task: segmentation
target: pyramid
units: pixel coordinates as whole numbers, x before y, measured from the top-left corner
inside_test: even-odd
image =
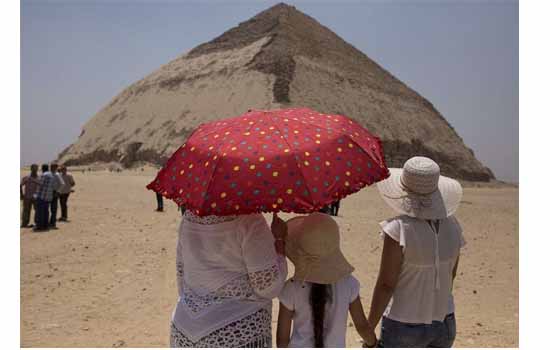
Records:
[[[356,120],[382,139],[387,162],[390,167],[401,167],[406,159],[414,155],[426,155],[440,163],[442,174],[469,181],[488,181],[494,178],[492,172],[479,161],[452,127],[429,101],[407,86],[371,59],[312,18],[291,6],[281,3],[270,8],[170,62],[123,90],[85,124],[78,139],[59,154],[58,160],[68,165],[80,165],[98,162],[117,162],[125,166],[131,166],[137,162],[147,162],[160,165],[182,144],[195,127],[204,122],[242,114],[251,109],[273,109],[297,106],[308,107],[327,114],[343,114]]]

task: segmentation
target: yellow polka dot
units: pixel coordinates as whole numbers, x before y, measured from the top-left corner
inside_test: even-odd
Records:
[[[232,147],[231,150],[234,151],[238,148],[236,147]]]
[[[220,195],[221,198],[225,198],[227,194],[224,192],[223,191]]]
[[[253,164],[252,165],[251,164],[249,168],[251,169],[249,170],[254,170],[255,169],[255,165]]]
[[[316,140],[315,143],[320,144],[321,143],[320,140]]]
[[[342,152],[342,148],[338,147],[337,150],[338,152]]]
[[[260,134],[263,135],[265,134],[265,131],[261,131]]]
[[[190,164],[189,167],[189,169],[192,169],[194,165],[192,164]]]
[[[216,160],[218,157],[216,154],[213,158],[213,160]]]
[[[347,180],[345,183],[345,186],[349,186],[350,184]]]
[[[194,145],[193,147],[191,147],[190,151],[194,151],[195,149]]]
[[[259,158],[259,161],[262,162],[266,159],[262,156],[262,157]]]
[[[244,134],[245,136],[249,136],[250,134],[250,132],[245,132]]]
[[[298,130],[294,130],[294,133],[297,134],[300,132]]]
[[[289,188],[289,189],[286,190],[287,195],[288,194],[292,194],[293,190]]]
[[[283,203],[283,199],[282,198],[278,198],[277,201],[278,204],[282,204]]]
[[[276,171],[272,173],[273,177],[277,177],[278,176],[278,172]]]
[[[253,125],[255,123],[251,121],[250,123],[249,121],[249,125]]]
[[[309,166],[309,162],[308,161],[304,161],[304,165]]]
[[[216,203],[215,202],[211,204],[211,207],[214,208],[216,207]]]
[[[349,176],[352,174],[348,171],[347,170],[345,174],[348,176]]]
[[[320,134],[316,134],[316,137],[319,138],[322,136]]]
[[[240,169],[240,167],[238,166],[236,166],[232,169],[235,171],[239,171]]]
[[[239,210],[240,206],[239,205],[235,205],[235,209],[238,210]]]
[[[310,153],[306,151],[305,154],[305,156],[309,156],[310,154]]]
[[[348,146],[349,148],[353,148],[353,144],[351,143],[349,143]]]
[[[204,165],[206,167],[208,167],[209,163],[207,160]]]
[[[291,151],[289,149],[285,149],[284,152],[284,153],[288,153]]]
[[[207,149],[211,150],[215,147],[211,146]]]
[[[284,122],[288,122],[289,120],[288,119],[284,119]]]
[[[325,165],[328,166],[330,166],[330,162],[329,161],[325,161]]]
[[[180,175],[183,175],[184,174],[184,170],[183,169],[180,171]]]

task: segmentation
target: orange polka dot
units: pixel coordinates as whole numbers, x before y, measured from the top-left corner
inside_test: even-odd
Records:
[[[272,206],[274,209],[277,208],[277,204],[272,204]]]
[[[239,171],[240,169],[240,167],[238,166],[236,166],[232,169],[235,171]]]
[[[304,165],[309,166],[309,162],[308,161],[304,161]]]
[[[211,204],[211,207],[214,208],[217,206],[215,202]]]
[[[321,143],[320,140],[316,140],[315,143],[320,144]]]
[[[235,209],[238,210],[239,210],[240,206],[239,205],[235,205]]]
[[[245,136],[249,136],[250,134],[250,132],[245,132],[244,134]]]
[[[283,199],[282,198],[278,198],[277,201],[278,205],[279,204],[283,203]]]
[[[185,171],[183,169],[179,172],[181,176],[182,175],[183,175]]]
[[[223,191],[220,195],[221,198],[225,198],[227,194],[224,192]]]
[[[231,150],[234,151],[238,148],[236,147],[232,147]]]
[[[328,166],[330,166],[330,162],[329,161],[325,161],[325,165]]]
[[[300,132],[298,130],[294,130],[294,134],[298,134]]]
[[[206,167],[208,167],[209,163],[207,160],[204,165]]]
[[[213,160],[216,160],[218,157],[216,154],[213,158]]]
[[[211,150],[215,147],[211,146],[207,149]]]
[[[349,176],[352,174],[348,171],[346,171],[346,175]]]
[[[345,183],[345,186],[350,186],[350,184],[347,180]]]
[[[289,149],[285,149],[284,152],[284,153],[288,153],[291,151]]]
[[[183,189],[180,189],[179,192],[179,194],[182,194],[183,193]]]
[[[262,157],[259,158],[259,161],[262,162],[266,159],[262,156]]]
[[[193,147],[191,147],[190,151],[194,151],[195,149],[194,145]]]
[[[306,151],[305,154],[305,156],[309,156],[310,154],[310,153]]]
[[[224,133],[226,134],[224,135],[229,135],[231,133],[228,131]]]
[[[251,164],[249,168],[251,169],[249,170],[254,170],[255,169],[255,165],[253,164],[252,165]]]
[[[342,152],[342,148],[338,147],[337,150],[338,152]]]
[[[269,130],[274,130],[274,127],[272,125],[270,128],[269,126]]]
[[[192,169],[194,165],[192,164],[190,164],[189,167],[189,169]]]

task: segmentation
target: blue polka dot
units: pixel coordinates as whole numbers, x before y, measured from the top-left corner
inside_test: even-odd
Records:
[[[238,191],[237,194],[237,196],[242,196],[243,192],[242,191]]]
[[[230,186],[232,188],[236,188],[237,186],[237,184],[235,183],[231,183]]]
[[[262,173],[261,172],[257,172],[256,175],[257,177],[261,177],[262,175]]]
[[[269,163],[267,165],[266,163],[266,168],[269,169],[273,166]]]
[[[260,191],[256,189],[256,190],[253,191],[254,196],[255,195],[259,195],[260,193]]]
[[[316,192],[318,191],[316,187],[312,188],[312,190],[314,193],[318,193]]]

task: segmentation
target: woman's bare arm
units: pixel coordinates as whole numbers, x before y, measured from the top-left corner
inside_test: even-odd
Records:
[[[357,331],[362,338],[367,347],[374,347],[377,342],[376,336],[374,332],[374,327],[370,324],[366,318],[360,298],[361,297],[357,297],[349,306],[349,311],[351,315],[354,325]]]
[[[277,324],[276,341],[276,346],[279,348],[287,348],[289,344],[290,339],[293,311],[288,310],[282,303],[279,303],[279,311]]]
[[[400,244],[385,233],[379,274],[377,280],[374,290],[368,319],[370,324],[375,328],[378,323],[393,294],[394,289],[397,284],[403,258],[403,254]]]

